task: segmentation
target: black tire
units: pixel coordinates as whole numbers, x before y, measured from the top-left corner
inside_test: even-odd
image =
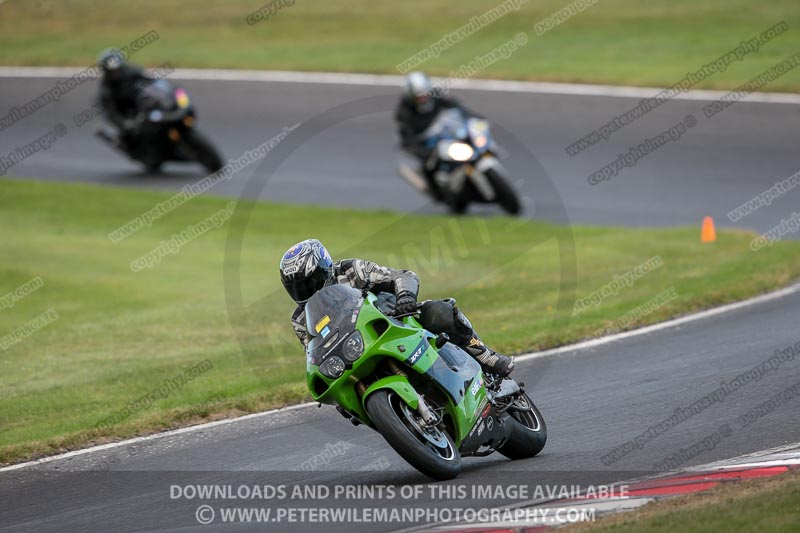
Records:
[[[211,142],[205,135],[195,128],[188,130],[184,137],[184,141],[188,146],[189,153],[194,159],[200,163],[211,173],[219,171],[223,166],[223,162],[221,157]]]
[[[446,447],[438,448],[417,433],[413,422],[409,421],[402,407],[406,404],[393,391],[379,390],[371,394],[366,401],[366,410],[376,428],[395,451],[417,470],[436,480],[448,480],[456,477],[461,469],[461,456],[452,439],[446,431],[439,432],[447,441]]]
[[[509,410],[510,415],[505,422],[511,424],[511,437],[509,441],[499,448],[498,452],[510,459],[522,459],[534,457],[544,448],[547,438],[547,429],[544,419],[536,406],[527,394],[523,393],[513,403],[525,409],[527,403],[530,407],[530,411],[519,411]]]
[[[463,215],[466,213],[468,206],[468,202],[458,199],[453,199],[447,203],[450,210],[452,214],[457,215]]]
[[[143,161],[145,169],[148,174],[161,174],[161,169],[162,161]]]
[[[488,180],[491,184],[494,190],[496,203],[506,211],[509,215],[518,215],[521,211],[521,207],[516,193],[507,182],[506,179],[493,169],[488,169],[485,174]]]
[[[464,197],[466,195],[462,192],[461,194],[455,194],[450,190],[439,192],[440,199],[449,209],[452,214],[458,215],[462,215],[466,213],[470,201]]]

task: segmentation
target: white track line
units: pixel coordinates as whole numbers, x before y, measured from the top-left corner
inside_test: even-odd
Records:
[[[800,283],[739,302],[725,305],[645,327],[544,351],[525,354],[514,357],[517,362],[525,361],[585,350],[624,339],[646,334],[719,315],[751,306],[779,299],[799,291]],[[0,468],[0,472],[15,470],[89,453],[106,450],[137,443],[202,430],[246,420],[259,418],[313,406],[317,402],[308,402],[278,409],[195,425],[145,436],[95,446]]]
[[[177,69],[169,76],[183,80],[204,80],[325,84],[393,87],[398,88],[403,85],[404,77],[397,75],[380,75],[374,74],[249,70],[209,69]],[[483,79],[470,79],[454,84],[457,88],[467,90],[565,95],[602,96],[640,99],[654,96],[663,90],[662,88],[634,87],[586,84],[539,82]],[[0,67],[0,78],[68,78],[80,71],[81,67]],[[755,92],[746,97],[746,102],[793,104],[800,104],[800,94]],[[674,100],[695,100],[710,101],[720,99],[727,91],[691,90],[675,96]],[[444,81],[440,77],[433,81]]]
[[[130,439],[99,445],[46,457],[36,460],[12,465],[0,468],[0,472],[15,470],[94,452],[106,450],[128,445],[196,431],[200,431],[214,427],[251,419],[259,418],[312,406],[317,403],[308,402],[262,412],[190,426]]]
[[[743,455],[723,461],[699,465],[688,469],[662,473],[658,475],[611,483],[616,486],[631,485],[680,477],[750,468],[766,468],[774,466],[791,466],[800,464],[800,452],[794,453],[795,457],[770,459],[780,452],[787,450],[800,450],[800,442]],[[593,500],[572,501],[568,499],[560,498],[538,502],[534,500],[514,503],[496,508],[500,510],[509,510],[529,508],[545,509],[590,507],[599,511],[603,515],[637,508],[652,501],[670,499],[678,495],[669,495],[665,496],[638,496],[616,497]],[[425,531],[439,531],[443,533],[454,531],[480,530],[496,528],[505,529],[523,528],[530,524],[524,520],[513,521],[472,523],[444,522],[398,530],[391,533],[409,533]],[[755,457],[764,457],[762,461],[744,462]],[[540,525],[549,525],[542,521]],[[564,524],[549,524],[550,526]]]
[[[800,291],[800,284],[796,284],[773,292],[764,294],[742,301],[724,305],[644,327],[561,347],[533,353],[520,355],[515,357],[515,361],[523,361],[551,356],[588,349],[628,338],[646,334],[719,315],[750,306],[772,301],[794,293]]]
[[[744,466],[757,465],[772,463],[798,464],[800,461],[800,442],[796,442],[742,455],[689,468],[687,472],[736,468]]]

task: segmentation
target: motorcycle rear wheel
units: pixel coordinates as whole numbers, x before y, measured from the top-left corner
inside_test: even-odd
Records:
[[[547,439],[547,428],[543,417],[528,395],[524,392],[517,397],[509,410],[510,415],[505,422],[511,424],[511,439],[496,451],[510,459],[521,459],[533,457],[539,453],[544,447]],[[511,410],[515,407],[521,410]]]

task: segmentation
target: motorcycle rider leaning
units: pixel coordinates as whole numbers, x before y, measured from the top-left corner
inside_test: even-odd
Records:
[[[321,242],[315,239],[307,239],[291,247],[283,256],[280,263],[281,280],[288,293],[298,305],[291,317],[293,328],[299,340],[307,347],[309,340],[305,320],[305,304],[318,290],[335,283],[347,284],[357,289],[370,291],[376,294],[383,292],[390,293],[394,296],[394,310],[396,314],[408,314],[417,310],[417,297],[419,282],[416,274],[412,271],[389,268],[361,259],[346,259],[334,263],[330,255]],[[426,300],[420,309],[419,322],[426,329],[435,334],[446,333],[452,342],[462,348],[489,371],[504,377],[510,374],[514,367],[513,359],[495,352],[483,343],[464,314],[455,305],[455,300]]]
[[[115,49],[107,49],[100,54],[98,62],[103,74],[100,86],[99,103],[104,112],[106,117],[119,131],[117,136],[112,136],[107,133],[103,132],[104,136],[109,137],[112,142],[130,147],[134,143],[139,132],[141,122],[137,117],[137,97],[142,89],[153,81],[140,67],[128,64],[121,52]]]
[[[401,147],[419,159],[422,166],[422,172],[428,184],[429,188],[438,199],[441,195],[432,175],[432,170],[425,164],[434,148],[425,145],[424,140],[419,137],[431,124],[440,112],[447,109],[457,108],[469,112],[454,98],[441,95],[433,85],[427,75],[421,72],[415,71],[406,75],[405,91],[395,111],[395,120],[398,126]]]

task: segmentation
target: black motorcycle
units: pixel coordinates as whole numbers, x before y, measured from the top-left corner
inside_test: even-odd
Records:
[[[182,88],[176,87],[167,80],[161,79],[148,84],[137,96],[137,114],[132,128],[119,132],[106,128],[97,132],[99,137],[134,160],[143,163],[149,172],[158,172],[162,164],[168,161],[195,161],[200,163],[210,172],[216,172],[223,167],[222,157],[207,137],[196,128],[196,114],[188,93]]]
[[[461,109],[449,109],[439,113],[432,123],[420,136],[421,142],[431,150],[431,154],[423,164],[428,178],[421,176],[408,165],[401,164],[398,168],[400,175],[419,191],[431,195],[435,201],[445,202],[454,213],[463,214],[470,203],[496,203],[511,215],[518,215],[522,209],[516,193],[509,184],[507,173],[497,158],[497,146],[492,137],[488,120],[469,116]]]

